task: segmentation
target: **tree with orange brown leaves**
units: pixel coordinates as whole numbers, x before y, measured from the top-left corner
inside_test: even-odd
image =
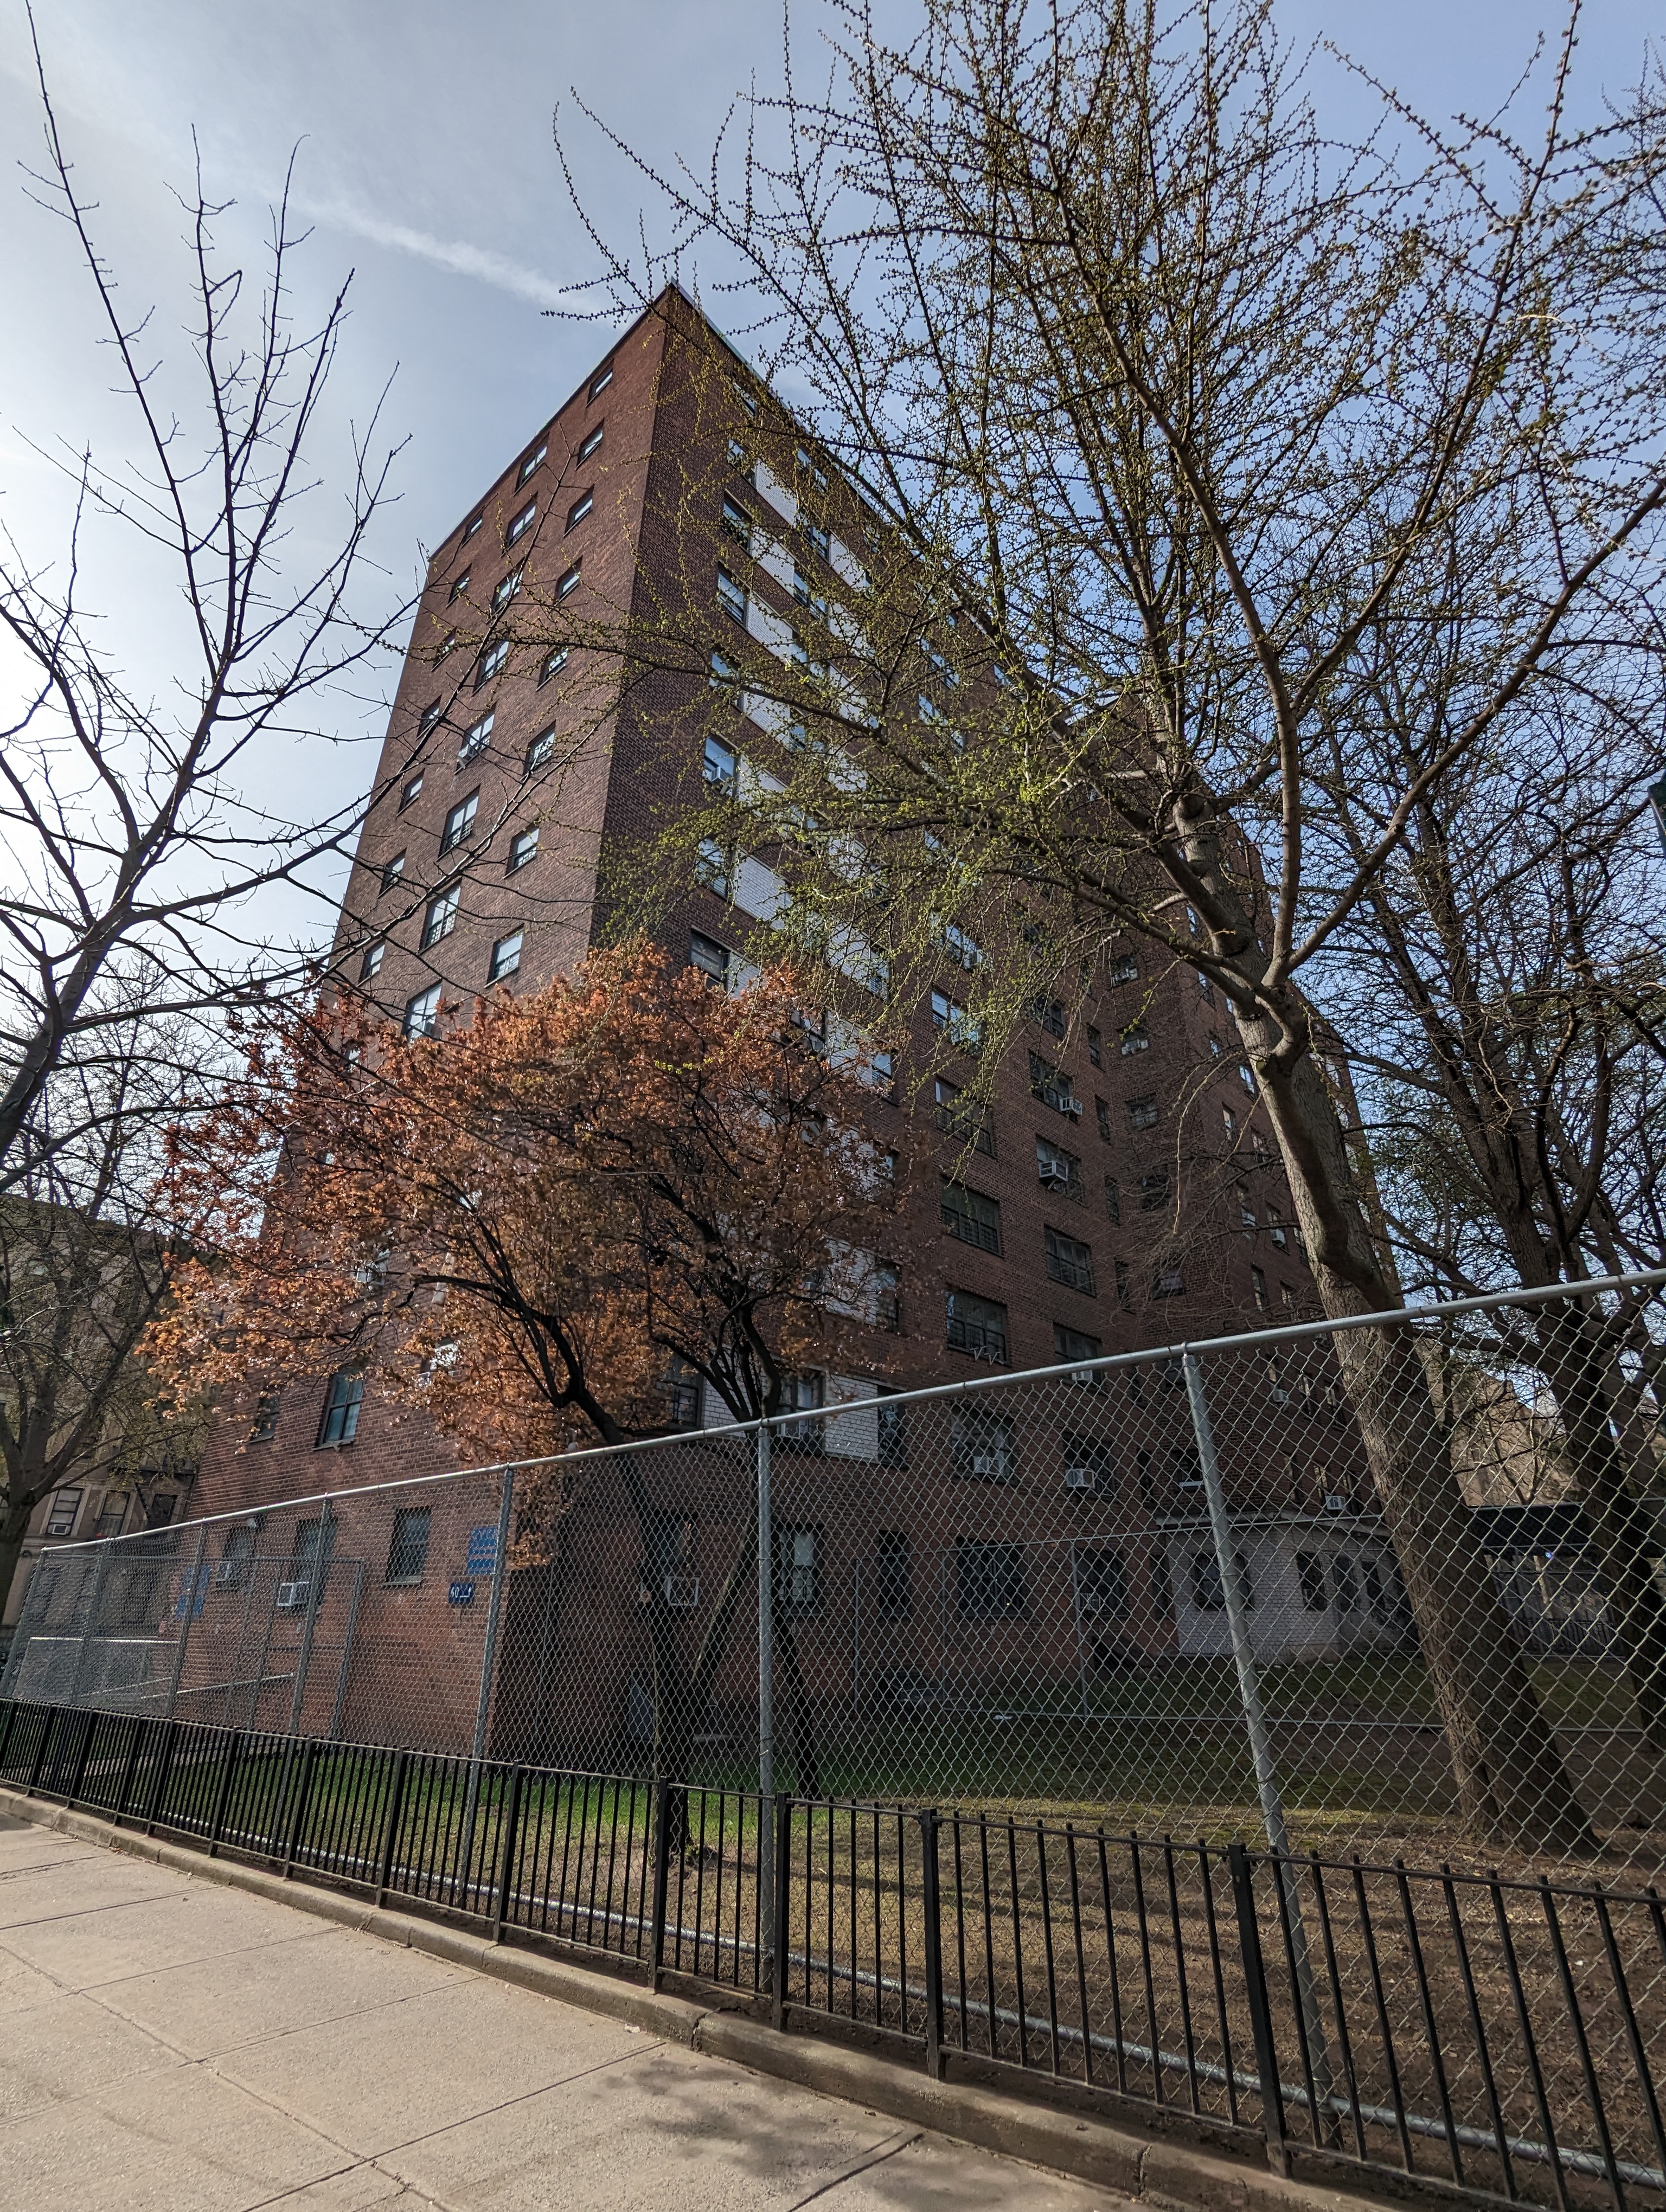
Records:
[[[871,1135],[860,1051],[829,1053],[793,974],[764,975],[731,995],[643,943],[599,952],[538,994],[482,1000],[470,1024],[406,1040],[337,1005],[278,1022],[253,1040],[246,1074],[214,1116],[175,1135],[169,1180],[176,1203],[212,1230],[175,1276],[175,1298],[149,1349],[178,1382],[247,1390],[355,1364],[395,1407],[423,1413],[471,1454],[538,1460],[586,1440],[615,1446],[668,1432],[677,1362],[742,1419],[777,1413],[787,1379],[860,1337],[868,1364],[900,1196],[891,1159]],[[754,1520],[694,1654],[653,1564],[666,1510],[647,1457],[625,1451],[616,1460],[637,1518],[656,1706],[656,1771],[681,1779],[755,1563]],[[586,1466],[552,1457],[521,1477],[516,1540],[521,1565],[543,1558]],[[801,1788],[813,1782],[815,1763],[789,1623],[777,1628]]]

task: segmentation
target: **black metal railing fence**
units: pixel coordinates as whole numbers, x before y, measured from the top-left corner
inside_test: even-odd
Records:
[[[23,1792],[386,1900],[467,1917],[501,1940],[554,1943],[619,1971],[724,1986],[784,2027],[806,2018],[919,2056],[932,2071],[965,2070],[1087,2100],[1112,2100],[1263,2147],[1275,2170],[1393,2169],[1475,2202],[1626,2208],[1666,2196],[1666,2143],[1657,2075],[1666,2039],[1666,1905],[1656,1893],[1175,1840],[1061,1820],[702,1787],[15,1701],[0,1707],[0,1781]]]

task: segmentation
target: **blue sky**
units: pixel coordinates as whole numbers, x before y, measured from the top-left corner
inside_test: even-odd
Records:
[[[41,0],[37,16],[63,123],[130,302],[158,305],[160,331],[173,319],[183,265],[179,213],[164,188],[189,179],[194,125],[210,192],[238,202],[223,225],[229,248],[249,252],[291,149],[300,140],[298,198],[316,228],[307,261],[316,292],[355,269],[354,314],[337,389],[337,421],[363,416],[390,370],[398,369],[386,419],[409,441],[381,551],[393,584],[409,586],[421,544],[433,544],[605,346],[605,334],[538,312],[593,266],[592,251],[567,205],[551,138],[551,111],[576,88],[629,141],[664,162],[679,153],[701,164],[727,106],[753,76],[766,86],[778,70],[782,21],[777,0],[611,0],[604,7],[534,0],[266,0],[258,7],[205,0]],[[28,203],[21,168],[0,176],[8,311],[0,319],[0,518],[35,555],[50,553],[63,524],[64,493],[30,444],[119,444],[126,433],[59,228]],[[1528,0],[1396,0],[1394,5],[1283,0],[1278,19],[1292,40],[1334,39],[1420,106],[1440,115],[1494,106],[1560,9]],[[1638,0],[1596,0],[1582,19],[1584,102],[1634,82],[1659,9]],[[26,161],[40,141],[26,18],[18,0],[0,0],[0,144]],[[168,614],[116,568],[104,572],[113,649],[161,683]],[[632,229],[640,194],[630,175],[580,134],[583,179],[612,229]],[[1359,124],[1365,96],[1333,70],[1321,80],[1341,128]],[[795,37],[812,47],[818,10],[794,5]],[[356,747],[340,757],[344,779],[368,778],[370,760]],[[899,0],[875,0],[885,28],[913,20]],[[382,722],[369,701],[360,735],[374,742]]]

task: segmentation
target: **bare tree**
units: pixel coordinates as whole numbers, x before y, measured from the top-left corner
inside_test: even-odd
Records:
[[[147,1021],[141,988],[133,988],[121,1024],[113,1024],[85,1067],[61,1058],[34,1109],[40,1139],[25,1169],[0,1195],[0,1594],[9,1589],[31,1517],[41,1501],[64,1484],[122,1480],[161,1465],[189,1475],[199,1449],[207,1400],[187,1386],[165,1405],[137,1347],[163,1306],[178,1236],[151,1203],[161,1166],[161,1126],[180,1102],[191,1041],[179,1024]],[[125,1064],[112,1048],[119,1040],[135,1041]]]
[[[1324,1309],[1350,1322],[1400,1302],[1314,1049],[1316,964],[1437,794],[1548,676],[1623,690],[1657,654],[1646,605],[1666,503],[1659,286],[1663,147],[1657,83],[1586,130],[1568,121],[1577,9],[1549,65],[1546,121],[1529,139],[1501,112],[1444,134],[1385,97],[1383,137],[1349,154],[1327,132],[1259,0],[1168,17],[1127,0],[1040,11],[1000,0],[931,0],[914,44],[888,47],[860,6],[835,7],[832,81],[752,103],[741,175],[655,180],[675,216],[670,257],[643,264],[602,246],[609,306],[641,305],[697,247],[717,254],[763,365],[795,394],[828,459],[867,486],[884,523],[859,615],[766,684],[783,708],[824,733],[748,800],[750,835],[802,850],[806,836],[859,841],[873,868],[823,872],[822,908],[884,921],[898,981],[940,956],[948,928],[979,937],[989,1021],[1037,929],[1053,971],[1129,932],[1204,973],[1226,1000],[1275,1128]],[[1337,1349],[1418,1622],[1472,1832],[1546,1849],[1586,1849],[1591,1834],[1506,1627],[1409,1331],[1389,1327],[1341,1334]],[[1311,865],[1315,825],[1332,820],[1337,782],[1379,771],[1370,685],[1393,644],[1436,629],[1459,609],[1470,619],[1462,678],[1418,726],[1376,835],[1342,878]],[[927,665],[958,657],[961,688],[945,709]]]
[[[354,441],[343,520],[316,553],[312,511],[325,495],[312,457],[343,330],[346,282],[314,325],[296,326],[291,265],[301,242],[286,198],[273,210],[267,270],[258,289],[218,253],[215,226],[226,211],[197,184],[185,200],[193,312],[186,334],[198,405],[184,422],[173,413],[149,316],[125,314],[61,137],[43,69],[40,80],[46,160],[32,179],[36,202],[61,222],[88,280],[137,435],[131,454],[112,465],[68,447],[54,457],[74,488],[74,524],[55,562],[29,556],[8,539],[0,553],[0,618],[25,671],[0,732],[0,833],[11,864],[0,900],[0,1187],[28,1187],[44,1146],[75,1145],[84,1133],[62,1097],[44,1111],[58,1067],[73,1060],[87,1108],[128,1092],[125,1073],[142,1050],[128,980],[143,969],[145,1021],[166,1015],[202,1025],[192,1054],[208,1052],[223,1010],[297,974],[301,962],[264,928],[269,896],[285,885],[321,895],[365,812],[362,795],[316,814],[307,804],[330,781],[325,756],[404,617],[373,559],[372,540],[387,503],[393,449],[380,443],[380,405]],[[97,525],[111,526],[143,590],[182,605],[188,654],[161,700],[135,690],[110,658],[84,590],[88,537]],[[100,1054],[109,1056],[110,1084],[89,1079]]]

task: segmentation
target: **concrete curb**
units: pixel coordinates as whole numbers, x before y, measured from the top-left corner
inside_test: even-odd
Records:
[[[1304,2181],[1282,2180],[1263,2167],[963,2081],[938,2081],[883,2057],[808,2036],[785,2034],[735,2013],[694,2002],[429,1921],[114,1826],[97,1817],[0,1789],[0,1813],[202,1880],[240,1890],[633,2026],[714,2057],[1137,2200],[1160,2212],[1369,2212],[1386,2201]]]

